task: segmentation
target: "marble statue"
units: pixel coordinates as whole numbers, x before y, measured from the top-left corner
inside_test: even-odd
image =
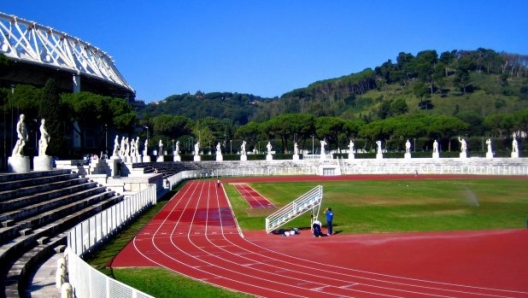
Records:
[[[461,153],[466,153],[467,151],[467,144],[465,140],[460,138],[459,136],[458,139],[461,145]]]
[[[320,142],[321,148],[321,155],[324,155],[325,153],[325,145],[327,145],[326,141],[325,140],[321,140]]]
[[[148,156],[148,138],[147,138],[144,143],[144,147],[143,156]]]
[[[219,141],[216,146],[216,154],[218,155],[222,155],[221,148],[221,144]]]
[[[114,141],[114,146],[112,154],[113,157],[117,157],[119,154],[119,137],[117,134]]]
[[[134,157],[136,156],[137,148],[136,150],[137,146],[135,139],[132,138],[130,141],[130,156]]]
[[[50,138],[50,136],[46,129],[45,124],[45,119],[41,119],[41,124],[39,129],[41,134],[41,136],[39,142],[39,151],[38,156],[47,156],[46,153],[47,148],[49,144]]]
[[[298,145],[296,141],[294,144],[294,155],[298,155],[299,153]]]
[[[199,153],[200,143],[201,142],[197,141],[194,146],[194,154],[195,156],[199,156]]]
[[[491,139],[487,139],[486,141],[487,147],[487,151],[488,153],[492,153],[492,143]]]
[[[269,141],[268,144],[266,146],[267,150],[267,154],[270,155],[271,155],[272,147],[271,143]]]
[[[174,155],[179,155],[179,141],[176,141],[174,153]]]
[[[138,135],[136,138],[135,145],[136,149],[136,153],[135,156],[138,157],[140,156],[140,139]]]
[[[408,139],[405,144],[406,151],[404,152],[409,153],[410,153],[411,145],[410,141]]]
[[[438,144],[437,140],[434,140],[433,145],[433,153],[438,153]]]
[[[24,121],[25,117],[24,114],[20,114],[19,119],[19,120],[16,127],[17,137],[18,138],[16,142],[12,152],[12,156],[23,156],[23,149],[25,145],[28,140],[28,134],[26,126]]]
[[[128,137],[125,138],[124,147],[125,145],[124,152],[124,156],[130,156],[130,146]]]
[[[382,142],[378,140],[377,142],[376,140],[377,148],[377,154],[381,154],[382,152],[381,144]]]
[[[163,146],[164,146],[162,141],[160,138],[158,145],[159,149],[158,156],[162,156],[164,155]]]
[[[246,155],[246,141],[243,141],[241,147],[241,155]]]
[[[512,142],[512,152],[514,153],[518,153],[518,143],[516,139],[515,134],[514,134]]]
[[[354,152],[354,144],[352,140],[350,140],[348,148],[349,148],[349,152],[352,153]]]

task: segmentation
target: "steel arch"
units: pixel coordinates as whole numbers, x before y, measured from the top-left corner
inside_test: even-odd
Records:
[[[103,80],[109,83],[117,85],[129,90],[134,93],[134,89],[130,86],[119,72],[115,66],[112,58],[106,53],[94,46],[75,37],[69,36],[67,33],[10,15],[0,12],[0,53],[2,53],[7,57],[12,59],[68,71],[74,74],[79,74]]]

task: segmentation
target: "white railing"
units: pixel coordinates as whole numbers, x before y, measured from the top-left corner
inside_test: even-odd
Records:
[[[319,185],[314,188],[275,212],[267,217],[265,221],[265,228],[267,233],[269,233],[284,225],[292,220],[309,211],[311,211],[313,215],[317,217],[319,213],[323,196],[323,187]]]
[[[147,188],[135,194],[125,196],[123,201],[84,221],[76,226],[68,232],[66,253],[67,259],[68,282],[72,285],[75,298],[111,297],[115,298],[142,297],[152,297],[137,290],[129,286],[110,278],[93,268],[82,260],[82,256],[96,249],[119,231],[133,218],[139,215],[148,207],[156,204],[156,186],[152,184]]]

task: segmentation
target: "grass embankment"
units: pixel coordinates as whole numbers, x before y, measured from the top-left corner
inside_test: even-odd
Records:
[[[373,181],[306,182],[286,183],[254,183],[250,185],[280,208],[317,185],[324,185],[323,209],[332,206],[335,216],[334,223],[336,231],[342,234],[423,231],[478,230],[524,228],[528,214],[528,192],[526,188],[526,179],[498,178],[483,178],[479,179],[429,180]],[[196,297],[198,292],[200,297],[249,297],[238,293],[234,293],[198,282],[160,268],[138,268],[111,270],[105,267],[112,259],[167,202],[162,200],[136,223],[121,234],[104,249],[98,252],[89,262],[94,266],[114,278],[156,297]],[[244,230],[264,230],[264,218],[274,210],[252,210],[232,185],[224,184],[239,223]],[[286,227],[308,227],[310,222],[309,213],[292,222]],[[325,216],[319,215],[323,222]]]

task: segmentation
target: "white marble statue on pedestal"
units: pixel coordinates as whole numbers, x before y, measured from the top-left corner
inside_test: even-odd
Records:
[[[221,144],[219,141],[216,146],[216,161],[223,161],[223,157],[221,149]]]
[[[126,145],[125,144],[125,136],[122,136],[121,139],[119,149],[119,157],[124,158],[125,154]]]
[[[273,160],[273,157],[271,151],[272,153],[272,146],[270,142],[268,142],[267,146],[266,144],[267,151],[266,160],[271,161],[269,160]]]
[[[518,143],[516,139],[516,135],[514,132],[513,137],[512,144],[512,148],[511,157],[514,158],[519,158]]]
[[[127,157],[131,156],[130,155],[130,144],[128,136],[127,138],[126,136],[125,141],[124,156]]]
[[[39,141],[38,150],[38,156],[33,158],[34,168],[35,171],[47,171],[53,169],[52,158],[46,154],[47,148],[49,144],[50,140],[50,136],[46,129],[45,124],[45,119],[41,119],[41,124],[39,130],[41,134]]]
[[[157,162],[163,162],[164,160],[164,146],[162,140],[160,139],[158,143],[158,153]]]
[[[435,158],[439,158],[439,156],[438,143],[436,139],[435,139],[433,143],[433,153],[432,157]]]
[[[321,148],[320,153],[320,160],[325,160],[326,158],[325,144],[326,145],[327,145],[326,141],[324,139],[320,141]]]
[[[178,162],[181,161],[181,156],[179,154],[179,141],[176,141],[175,146],[173,153],[173,160],[174,162]]]
[[[46,129],[45,124],[45,119],[41,119],[41,124],[39,129],[41,134],[41,136],[39,140],[39,151],[38,156],[47,156],[46,152],[49,144],[50,138],[50,136]]]
[[[197,141],[194,146],[194,161],[199,161],[201,160],[200,151],[200,141]]]
[[[24,156],[23,151],[23,149],[28,140],[28,135],[26,127],[24,120],[25,118],[24,114],[20,114],[19,119],[17,123],[16,129],[17,135],[17,140],[14,147],[12,152],[12,156],[17,156],[21,157]]]
[[[460,158],[467,158],[467,144],[465,140],[459,137],[458,136],[458,141],[459,141],[461,145],[460,150],[461,150],[460,154]]]
[[[491,139],[487,139],[486,141],[487,147],[486,158],[493,158],[492,146],[492,142]]]
[[[136,150],[135,155],[137,162],[138,162],[142,161],[140,159],[141,154],[140,153],[140,139],[138,135],[136,138],[135,144]]]
[[[151,158],[148,152],[148,139],[146,139],[144,143],[144,147],[142,159],[142,162],[151,162]]]
[[[349,148],[348,155],[348,159],[350,160],[355,159],[354,150],[354,144],[352,140],[350,140],[348,147]]]
[[[379,140],[377,141],[376,142],[377,146],[377,150],[376,159],[383,159],[382,147],[381,146],[382,142]]]
[[[246,143],[246,141],[245,140],[244,140],[241,145],[240,158],[241,161],[247,161]]]
[[[405,153],[404,158],[408,159],[411,158],[411,144],[409,140],[407,139],[406,143],[405,144]]]
[[[299,151],[297,142],[294,142],[294,150],[293,159],[294,161],[298,161],[299,159]]]
[[[30,165],[29,158],[23,154],[23,150],[28,140],[28,134],[24,120],[25,118],[24,114],[20,114],[19,119],[16,126],[17,140],[13,149],[11,157],[8,158],[8,168],[9,172],[20,173],[25,173],[30,171]]]
[[[117,134],[114,141],[114,145],[112,154],[111,159],[118,159],[119,157],[120,150],[119,143],[119,137]]]
[[[143,157],[144,156],[149,156],[148,153],[148,139],[146,139],[144,143]]]

